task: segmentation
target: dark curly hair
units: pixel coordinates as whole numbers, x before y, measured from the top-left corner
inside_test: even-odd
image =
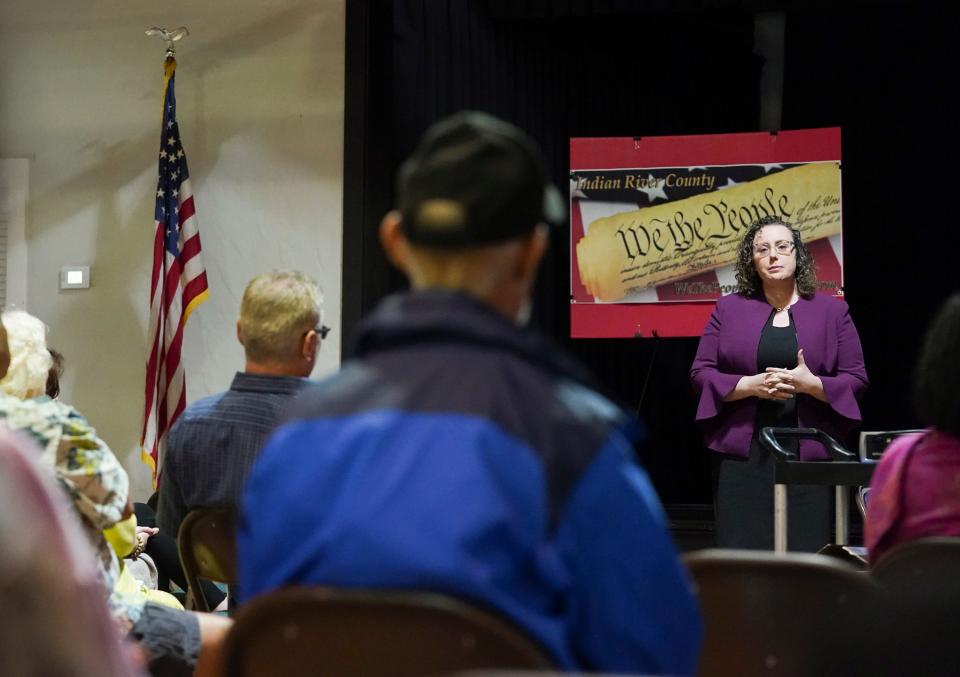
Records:
[[[915,372],[913,397],[915,410],[923,423],[955,436],[960,436],[960,393],[955,386],[960,376],[960,360],[956,359],[960,351],[960,293],[954,293],[943,305],[928,330]]]
[[[796,264],[795,279],[799,295],[807,299],[812,298],[816,292],[817,282],[813,259],[802,241],[800,232],[789,223],[777,216],[764,216],[750,225],[742,238],[738,247],[736,266],[737,293],[744,296],[759,296],[762,290],[762,282],[755,268],[753,257],[753,245],[755,237],[761,228],[771,225],[783,225],[791,231],[795,250]]]

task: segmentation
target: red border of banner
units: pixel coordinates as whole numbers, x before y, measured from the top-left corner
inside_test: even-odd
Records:
[[[841,160],[841,132],[840,127],[772,132],[688,136],[577,138],[570,139],[570,171],[587,170],[751,164],[768,164],[837,161]],[[699,302],[640,304],[571,303],[571,338],[619,338],[641,336],[700,336],[715,303],[711,300]],[[575,262],[575,244],[583,235],[583,226],[579,219],[579,210],[571,210],[571,300],[574,290],[583,288]]]

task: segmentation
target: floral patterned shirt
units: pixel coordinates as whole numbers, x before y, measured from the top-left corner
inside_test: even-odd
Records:
[[[139,619],[145,602],[141,597],[121,594],[114,589],[119,573],[119,561],[103,535],[103,530],[121,520],[129,493],[129,481],[126,472],[108,446],[96,435],[96,431],[80,413],[70,406],[46,397],[24,400],[0,392],[0,426],[24,433],[42,449],[42,465],[52,470],[59,484],[67,493],[79,515],[87,536],[94,549],[101,578],[108,593],[108,601],[112,614],[128,627]]]

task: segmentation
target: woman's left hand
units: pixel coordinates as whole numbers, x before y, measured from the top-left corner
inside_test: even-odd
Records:
[[[769,381],[771,385],[783,384],[793,386],[795,392],[817,396],[817,393],[823,393],[823,387],[820,378],[813,374],[807,366],[803,357],[803,349],[799,349],[797,356],[797,367],[791,369],[770,367],[766,369]]]

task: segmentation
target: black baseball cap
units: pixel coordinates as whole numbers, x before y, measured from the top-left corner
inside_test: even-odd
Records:
[[[566,209],[559,191],[547,178],[540,153],[533,141],[520,129],[488,114],[477,112],[461,112],[435,124],[428,129],[414,152],[398,171],[397,191],[404,235],[412,244],[441,248],[458,248],[504,241],[531,231],[538,223],[559,224],[565,219]]]

